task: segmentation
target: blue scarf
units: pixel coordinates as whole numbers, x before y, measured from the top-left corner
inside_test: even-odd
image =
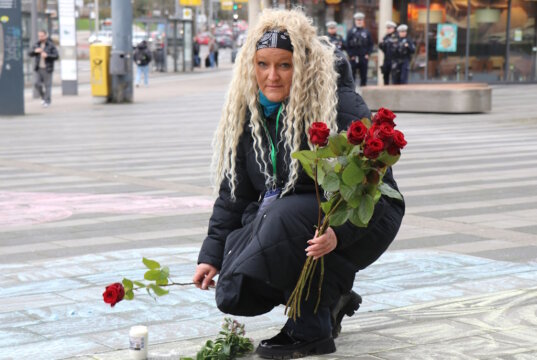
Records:
[[[271,101],[263,94],[261,90],[259,90],[259,101],[263,109],[263,110],[265,117],[267,117],[274,113],[280,106],[282,102],[273,102]]]

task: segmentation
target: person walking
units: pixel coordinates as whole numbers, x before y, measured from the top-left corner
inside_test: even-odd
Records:
[[[349,64],[344,56],[323,37],[318,37],[311,20],[299,10],[264,9],[254,28],[249,30],[245,43],[239,52],[219,124],[214,137],[213,165],[214,182],[219,191],[209,223],[208,232],[200,251],[193,281],[203,291],[215,285],[214,277],[219,274],[216,290],[216,304],[222,312],[235,315],[254,316],[266,313],[289,299],[307,256],[324,257],[324,277],[321,292],[312,286],[311,299],[301,301],[301,315],[295,320],[289,318],[278,334],[259,343],[256,352],[260,357],[285,359],[336,352],[334,338],[340,334],[343,315],[353,315],[362,300],[352,289],[355,273],[377,260],[395,238],[404,213],[404,202],[381,196],[368,227],[360,228],[349,223],[329,228],[325,234],[315,238],[318,208],[314,182],[290,154],[299,150],[313,148],[306,135],[312,123],[322,119],[331,131],[347,130],[352,122],[372,115],[362,99],[355,91]],[[382,180],[390,187],[398,189],[390,167]],[[320,298],[319,309],[314,310],[318,294]]]
[[[367,74],[369,57],[373,50],[373,41],[370,32],[364,27],[365,17],[363,13],[359,12],[354,15],[354,25],[348,32],[346,40],[346,50],[349,56],[352,69],[353,78],[356,80],[356,70],[359,70],[360,80],[360,86],[367,86]]]
[[[154,53],[155,67],[155,71],[160,72],[165,72],[165,52],[164,43],[162,42],[158,42],[155,49]]]
[[[390,74],[392,69],[392,65],[394,53],[399,39],[397,32],[395,30],[397,25],[392,21],[386,21],[386,34],[383,38],[382,42],[377,46],[383,51],[384,55],[384,60],[381,69],[383,75],[384,85],[389,85],[390,81]]]
[[[393,84],[407,84],[410,67],[411,56],[416,51],[415,46],[413,42],[407,36],[408,26],[404,24],[400,24],[397,28],[399,39],[396,46],[394,54],[394,62],[392,66],[394,70],[393,75]]]
[[[148,83],[149,65],[152,59],[151,51],[149,50],[148,45],[146,40],[142,40],[137,46],[134,52],[133,57],[133,61],[136,63],[137,67],[136,79],[135,80],[136,87],[140,87],[141,77],[143,73],[144,79],[144,83],[147,87]]]
[[[330,21],[326,23],[326,24],[329,42],[330,41],[338,50],[343,51],[344,49],[344,41],[342,36],[337,33],[337,23],[334,21]]]
[[[51,105],[51,94],[52,80],[54,68],[54,63],[59,57],[57,49],[45,30],[40,30],[38,33],[38,40],[29,52],[29,56],[35,58],[34,67],[34,87],[41,99],[43,108]]]

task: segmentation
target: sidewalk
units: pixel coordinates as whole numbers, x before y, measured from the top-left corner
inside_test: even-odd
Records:
[[[213,198],[209,185],[210,142],[220,114],[230,76],[229,67],[200,73],[171,75],[152,79],[149,87],[136,88],[134,104],[94,104],[85,85],[77,97],[62,97],[56,87],[51,108],[42,109],[37,101],[27,100],[27,117],[0,118],[0,342],[0,359],[128,359],[128,330],[133,325],[148,324],[151,360],[193,356],[206,340],[215,337],[225,316],[215,308],[213,291],[204,292],[188,287],[174,290],[156,303],[144,293],[131,302],[124,301],[111,308],[102,302],[104,287],[125,277],[141,280],[143,273],[142,255],[169,266],[175,281],[190,280],[211,211]],[[342,335],[336,340],[337,352],[321,359],[534,359],[537,354],[537,171],[537,113],[537,85],[494,87],[493,113],[472,115],[399,114],[396,122],[410,143],[393,171],[407,202],[407,212],[397,239],[379,261],[358,274],[353,288],[364,297],[363,306],[353,318],[344,318]],[[247,335],[257,341],[273,336],[286,320],[281,307],[256,318],[233,317],[246,324]]]

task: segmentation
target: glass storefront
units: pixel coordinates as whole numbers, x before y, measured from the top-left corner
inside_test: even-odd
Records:
[[[536,33],[537,1],[533,0],[394,0],[394,20],[406,20],[410,28],[410,35],[418,47],[411,65],[411,82],[431,81],[436,82],[460,82],[465,81],[495,83],[502,82],[537,82],[536,68],[537,64],[537,44]]]
[[[409,27],[409,36],[417,46],[411,62],[410,82],[485,82],[489,83],[512,82],[520,83],[537,81],[537,0],[393,0],[393,21],[399,24],[406,23]],[[359,10],[366,15],[366,25],[376,42],[379,28],[378,19],[379,0],[324,0],[295,0],[297,4],[303,5],[323,33],[325,20],[334,20],[340,25],[342,35],[353,25],[352,15]],[[377,79],[377,51],[376,47],[369,62],[368,78],[370,83],[375,83]]]

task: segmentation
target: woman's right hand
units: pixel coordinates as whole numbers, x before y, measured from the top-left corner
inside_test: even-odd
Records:
[[[216,282],[212,279],[220,272],[212,265],[204,263],[200,263],[197,267],[194,275],[192,280],[197,288],[204,290],[208,290],[209,287],[214,287]]]

